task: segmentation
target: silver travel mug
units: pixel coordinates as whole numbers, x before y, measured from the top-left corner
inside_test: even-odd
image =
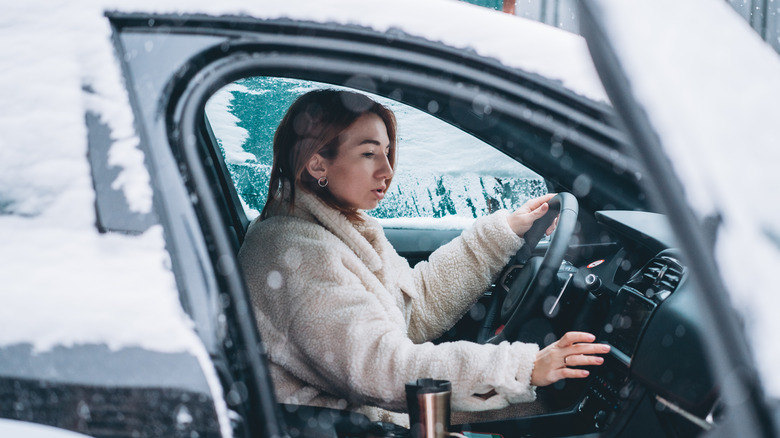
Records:
[[[450,413],[451,383],[447,380],[436,380],[428,378],[423,378],[405,384],[407,404],[409,414],[411,438],[449,438]]]

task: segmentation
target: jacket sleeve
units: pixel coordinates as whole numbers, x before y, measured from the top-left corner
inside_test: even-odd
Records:
[[[508,211],[502,210],[491,215],[478,219],[472,227],[464,231],[462,235],[432,253],[427,262],[420,262],[414,268],[414,281],[419,297],[413,301],[409,332],[410,338],[418,342],[435,339],[453,326],[487,289],[510,258],[525,241],[511,230],[506,219]]]
[[[390,294],[377,292],[382,284],[365,283],[365,278],[371,277],[366,268],[338,239],[331,239],[307,229],[275,231],[295,238],[276,245],[264,245],[263,253],[279,251],[284,255],[260,264],[244,263],[258,314],[258,322],[268,343],[267,350],[270,359],[312,386],[356,404],[367,404],[393,410],[405,410],[404,384],[416,378],[427,377],[450,380],[453,384],[452,409],[474,411],[501,408],[513,403],[533,400],[536,396],[529,379],[538,347],[534,344],[506,343],[499,345],[481,345],[468,342],[457,342],[435,345],[431,343],[416,344],[408,338],[403,312]],[[493,391],[497,394],[487,398],[476,396]],[[253,260],[253,254],[244,254],[245,260]]]

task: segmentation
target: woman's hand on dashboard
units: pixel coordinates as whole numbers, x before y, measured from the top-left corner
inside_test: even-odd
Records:
[[[529,230],[535,221],[543,216],[549,209],[547,202],[555,196],[554,192],[546,195],[529,200],[525,204],[515,211],[507,216],[507,220],[511,229],[519,236],[523,237],[525,233]],[[545,231],[548,236],[555,229],[556,221]]]
[[[537,386],[546,386],[566,378],[585,378],[590,374],[587,370],[570,367],[602,365],[604,359],[598,354],[607,354],[610,350],[610,346],[603,344],[594,344],[595,335],[584,332],[568,332],[558,340],[538,352],[536,358],[531,378],[531,384]]]

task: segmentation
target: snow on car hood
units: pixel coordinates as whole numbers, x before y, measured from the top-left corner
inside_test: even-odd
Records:
[[[637,100],[643,105],[684,185],[689,202],[700,218],[719,213],[723,221],[716,244],[716,258],[734,302],[743,313],[752,347],[768,392],[780,398],[780,378],[775,369],[780,360],[780,347],[770,334],[780,332],[780,319],[775,315],[780,304],[775,275],[780,262],[780,210],[776,190],[780,185],[780,146],[780,125],[776,124],[777,105],[780,100],[780,58],[725,2],[658,0],[644,3],[615,1],[603,2],[608,35],[626,72]]]
[[[124,192],[132,211],[150,212],[152,191],[134,130],[132,113],[110,42],[110,29],[96,9],[83,11],[64,2],[32,2],[5,4],[0,19],[0,61],[5,66],[0,76],[0,88],[6,103],[0,110],[0,291],[0,345],[28,342],[39,352],[55,346],[102,342],[115,349],[134,345],[158,351],[203,353],[203,348],[178,302],[178,294],[159,225],[136,237],[98,233],[95,226],[94,191],[87,156],[85,116],[87,109],[96,112],[111,130],[110,164],[122,169],[113,185]]]
[[[40,424],[33,423],[14,420],[0,419],[0,436],[9,437],[42,438],[89,438],[88,436],[80,433],[65,430]]]

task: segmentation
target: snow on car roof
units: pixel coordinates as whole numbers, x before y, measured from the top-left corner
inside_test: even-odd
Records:
[[[591,59],[585,42],[580,36],[534,21],[454,0],[427,0],[423,2],[416,0],[316,0],[295,2],[272,0],[258,1],[230,0],[218,2],[177,0],[160,2],[144,1],[117,4],[116,9],[123,12],[202,13],[213,15],[246,15],[261,19],[288,19],[368,27],[381,32],[400,30],[409,34],[500,60],[503,64],[560,81],[566,87],[577,93],[598,101],[608,101]]]

